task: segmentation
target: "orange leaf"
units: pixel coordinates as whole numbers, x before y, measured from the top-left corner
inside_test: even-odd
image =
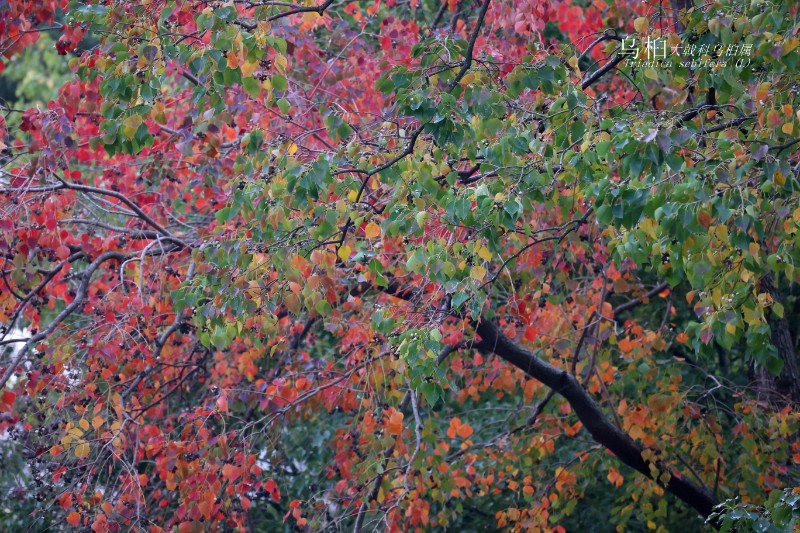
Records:
[[[458,416],[450,420],[450,426],[447,433],[448,437],[452,439],[458,436],[465,439],[469,437],[474,431],[472,427],[468,424],[463,423]]]
[[[227,414],[228,412],[228,403],[227,396],[223,394],[224,395],[220,395],[216,402],[216,403],[218,410],[223,412]]]
[[[67,522],[72,525],[77,526],[79,524],[81,516],[78,512],[72,511],[67,517]]]
[[[620,487],[624,481],[624,477],[620,474],[616,468],[610,466],[607,478],[615,487]]]
[[[232,482],[239,476],[240,472],[239,468],[231,464],[225,464],[222,468],[222,475],[227,479]]]
[[[389,421],[387,425],[387,431],[392,435],[400,435],[402,432],[403,425],[402,425],[404,417],[403,413],[398,411],[394,411],[389,417]]]
[[[370,222],[365,228],[365,236],[370,239],[377,238],[381,236],[381,230],[379,225],[374,222]]]
[[[472,427],[468,424],[465,423],[460,426],[457,431],[458,436],[459,436],[465,439],[469,437],[474,431]]]
[[[200,511],[206,520],[209,520],[213,514],[214,506],[214,498],[212,494],[211,497],[207,497],[203,499],[198,506]]]
[[[619,341],[618,345],[620,349],[623,353],[626,353],[632,350],[635,346],[633,342],[632,342],[626,337]]]
[[[698,213],[697,217],[698,221],[704,228],[708,228],[713,220],[710,214],[706,211],[703,210]]]
[[[450,425],[447,432],[448,437],[452,439],[456,437],[457,431],[461,424],[461,420],[457,417],[450,420]]]

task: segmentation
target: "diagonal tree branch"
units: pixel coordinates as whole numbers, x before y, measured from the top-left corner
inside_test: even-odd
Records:
[[[475,345],[493,352],[500,357],[523,371],[529,376],[540,381],[567,400],[583,425],[596,441],[613,453],[624,463],[650,478],[663,479],[664,473],[669,476],[663,487],[706,517],[719,502],[708,490],[682,478],[659,462],[647,462],[642,458],[643,447],[610,421],[592,397],[571,374],[548,363],[503,335],[494,323],[483,320],[474,325],[482,340]]]
[[[492,0],[485,0],[478,15],[474,28],[469,41],[468,46],[462,66],[456,76],[447,88],[446,92],[451,92],[470,69],[472,64],[475,44],[482,28],[489,5]]]
[[[567,400],[571,407],[594,440],[616,455],[622,462],[659,483],[668,491],[696,510],[706,518],[719,502],[708,490],[695,484],[669,469],[661,461],[649,462],[643,459],[644,448],[608,419],[594,399],[583,387],[575,376],[541,359],[531,352],[503,335],[493,322],[481,319],[471,321],[480,339],[473,346],[493,353],[545,385]],[[405,300],[410,300],[407,290],[397,283],[391,283],[383,292]]]

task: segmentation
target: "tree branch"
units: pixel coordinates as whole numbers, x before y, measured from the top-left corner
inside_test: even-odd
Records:
[[[462,66],[456,76],[447,88],[446,92],[451,92],[465,75],[471,67],[474,51],[475,44],[478,37],[486,15],[491,0],[485,0],[478,15],[473,31],[469,41],[468,46]]]
[[[480,346],[493,352],[506,361],[525,372],[529,376],[540,381],[566,399],[583,425],[596,441],[613,453],[624,463],[652,479],[654,471],[658,477],[666,473],[670,476],[664,488],[706,517],[719,502],[708,490],[680,477],[659,462],[649,463],[642,458],[643,447],[620,429],[610,422],[592,397],[571,374],[548,363],[503,335],[494,323],[483,320],[475,324],[476,332],[481,336]]]

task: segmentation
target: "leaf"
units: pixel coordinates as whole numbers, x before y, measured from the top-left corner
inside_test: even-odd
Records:
[[[288,87],[287,83],[286,78],[281,75],[276,74],[271,78],[271,82],[274,89],[280,91],[285,91]]]
[[[70,525],[77,526],[80,522],[81,517],[80,513],[79,513],[75,511],[71,511],[67,516],[66,520]]]
[[[81,442],[80,444],[76,445],[73,451],[74,455],[78,458],[81,459],[87,458],[90,452],[90,448],[89,444],[85,442]]]
[[[470,276],[473,280],[478,281],[483,280],[487,273],[487,269],[480,265],[476,265],[471,268],[470,272]]]
[[[463,439],[466,439],[473,434],[474,430],[470,425],[462,422],[460,418],[456,417],[451,419],[447,434],[449,438],[453,439],[457,436]]]
[[[378,238],[381,234],[381,230],[379,225],[374,222],[371,222],[366,225],[365,230],[365,236],[370,239]]]
[[[391,435],[399,435],[402,433],[404,416],[402,412],[398,411],[394,411],[390,416],[387,425],[387,432]]]
[[[228,402],[227,395],[222,394],[217,398],[216,403],[217,409],[222,412],[228,414]]]
[[[240,476],[241,470],[240,468],[232,464],[225,464],[222,468],[222,474],[229,482],[233,482]]]
[[[488,248],[484,246],[481,246],[478,250],[477,252],[479,257],[487,261],[491,261],[492,259],[492,255]]]
[[[621,487],[624,482],[624,478],[615,467],[610,467],[607,475],[607,479],[616,487]]]
[[[341,246],[337,252],[338,257],[344,262],[346,262],[349,258],[351,254],[352,250],[351,249],[348,245],[345,244]]]
[[[618,345],[621,351],[624,353],[630,352],[635,346],[633,342],[631,342],[629,338],[626,337],[619,341]]]
[[[8,411],[12,409],[16,398],[16,394],[10,391],[4,390],[1,397],[2,401],[0,407],[4,411]]]
[[[637,33],[643,34],[648,30],[650,22],[648,17],[639,17],[634,20],[634,28]]]
[[[65,260],[69,257],[71,253],[69,248],[65,245],[60,245],[56,250],[56,255],[59,259],[64,260]]]

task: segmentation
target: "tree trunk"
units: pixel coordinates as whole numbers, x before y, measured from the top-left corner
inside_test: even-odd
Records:
[[[797,357],[792,340],[788,322],[785,317],[778,317],[774,312],[769,315],[768,321],[771,331],[771,341],[777,350],[779,356],[783,362],[783,368],[778,376],[773,375],[768,369],[761,367],[755,370],[755,385],[758,395],[758,400],[766,402],[773,407],[781,408],[789,402],[800,402],[800,374],[798,370]],[[774,283],[774,278],[773,274],[768,274],[760,280],[760,289],[771,296],[773,302],[783,304],[782,299]]]

